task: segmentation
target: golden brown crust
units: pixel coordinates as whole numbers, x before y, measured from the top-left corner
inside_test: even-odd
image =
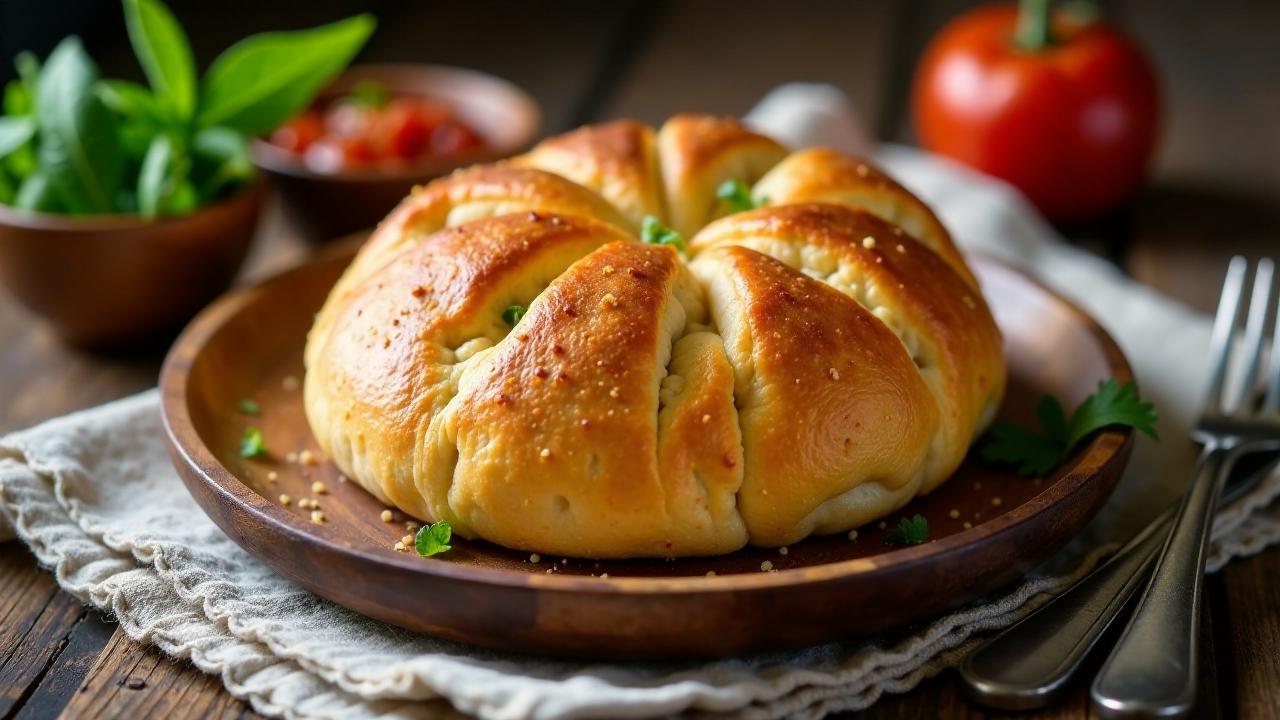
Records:
[[[775,207],[727,217],[708,226],[693,239],[690,249],[695,255],[706,249],[726,245],[738,245],[762,252],[823,281],[868,309],[900,339],[935,397],[944,419],[928,458],[921,489],[926,493],[951,474],[961,462],[972,440],[991,420],[1003,395],[1004,369],[1000,336],[983,298],[934,252],[896,227],[865,211],[834,205],[812,204]]]
[[[645,215],[665,217],[661,177],[658,164],[654,130],[633,120],[619,120],[597,125],[588,126],[542,141],[528,153],[511,161],[518,166],[536,168],[557,174],[593,190],[614,204],[629,221],[628,230],[637,233]]]
[[[729,552],[745,544],[782,545],[815,533],[844,531],[887,514],[950,475],[1000,402],[1005,380],[999,333],[968,269],[938,221],[918,200],[867,164],[823,150],[797,152],[775,167],[782,148],[726,119],[682,115],[667,122],[656,141],[662,171],[655,170],[652,131],[628,121],[584,130],[544,143],[514,164],[476,168],[435,182],[406,199],[366,244],[318,314],[306,347],[305,410],[321,446],[345,472],[383,500],[423,520],[447,519],[459,534],[536,552],[593,557],[701,555]],[[637,214],[652,212],[687,233],[688,255],[634,241]],[[754,182],[756,195],[770,194],[768,207],[703,224],[728,210],[713,195],[724,178]],[[515,303],[529,310],[513,329],[502,312]],[[668,202],[653,184],[661,175]]]
[[[929,247],[941,257],[972,287],[977,288],[977,283],[943,225],[929,207],[883,172],[864,159],[847,156],[831,149],[818,147],[797,151],[772,168],[753,188],[754,196],[764,199],[766,205],[789,205],[818,202],[844,205],[865,210],[899,227]]]
[[[708,221],[727,211],[716,195],[717,187],[726,180],[739,180],[750,186],[786,155],[785,149],[771,138],[752,132],[733,118],[683,114],[670,118],[658,133],[658,149],[665,186],[669,225],[687,237]]]

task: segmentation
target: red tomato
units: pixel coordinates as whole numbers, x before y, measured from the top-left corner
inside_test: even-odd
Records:
[[[402,160],[409,160],[417,157],[427,151],[434,128],[445,116],[437,117],[433,109],[411,99],[398,98],[389,103],[380,113],[377,132],[379,144],[385,155]]]
[[[324,126],[318,114],[312,111],[306,111],[279,127],[271,134],[270,142],[293,153],[302,154],[318,139],[324,134]]]
[[[1154,146],[1157,128],[1158,96],[1154,73],[1141,51],[1120,31],[1099,22],[1082,24],[1061,13],[1053,15],[1051,29],[1056,41],[1041,49],[1027,50],[1014,40],[1019,10],[1014,6],[985,6],[959,17],[942,30],[926,51],[916,73],[913,95],[913,116],[917,135],[922,146],[1005,180],[1022,190],[1048,217],[1058,220],[1086,219],[1112,208],[1130,197],[1143,180]]]

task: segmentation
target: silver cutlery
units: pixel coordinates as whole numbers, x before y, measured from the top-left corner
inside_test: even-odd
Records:
[[[962,684],[969,697],[986,706],[1007,710],[1027,710],[1045,707],[1061,697],[1081,665],[1147,578],[1166,537],[1177,507],[1175,503],[1099,567],[1021,621],[999,633],[973,651],[959,668]],[[1225,507],[1244,495],[1275,467],[1275,458],[1268,457],[1266,461],[1233,471],[1220,504]]]
[[[1094,708],[1101,716],[1111,718],[1163,718],[1188,716],[1195,706],[1199,666],[1199,623],[1204,569],[1214,513],[1225,479],[1236,459],[1246,453],[1280,449],[1280,332],[1273,333],[1276,342],[1265,377],[1266,391],[1260,409],[1251,402],[1258,378],[1274,273],[1273,261],[1265,259],[1257,264],[1242,343],[1234,343],[1248,262],[1238,255],[1230,263],[1211,337],[1209,387],[1204,410],[1191,436],[1203,447],[1192,478],[1146,588],[1122,636],[1101,669],[1090,690]],[[1244,362],[1234,387],[1228,387],[1227,379],[1233,358]]]

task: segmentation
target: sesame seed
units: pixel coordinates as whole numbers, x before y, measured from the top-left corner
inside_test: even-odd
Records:
[[[290,505],[292,501],[291,497],[287,494],[280,494],[278,499],[281,505],[286,506]]]
[[[561,564],[563,565],[567,565],[568,564],[568,560],[569,559],[565,558],[561,560]]]
[[[276,482],[278,479],[278,473],[275,471],[269,471],[267,475],[268,481],[272,482]]]
[[[286,456],[286,461],[292,464],[298,462],[298,454],[295,452],[289,452]]]
[[[768,560],[764,560],[760,565],[760,570],[763,572],[768,572],[774,569],[773,563]]]
[[[539,453],[540,458],[545,459],[543,460],[550,458],[552,453],[548,448],[543,448]]]
[[[1002,498],[998,496],[991,498],[991,504],[998,507],[1002,505]]]
[[[856,541],[858,534],[857,530],[850,530],[847,535],[848,539],[851,541]]]
[[[709,414],[705,414],[701,417],[701,422],[704,424],[708,424],[711,419],[711,415]]]
[[[541,556],[536,553],[532,553],[529,557],[529,562],[535,564],[539,563],[541,560]]]
[[[783,546],[778,549],[778,553],[784,556],[788,555],[789,551],[789,547]]]
[[[403,542],[397,541],[394,546],[394,549],[399,552],[405,551],[406,546]]]
[[[862,240],[862,246],[867,249],[874,249],[876,246],[876,239],[872,236],[865,236]]]
[[[296,391],[299,387],[300,383],[297,377],[293,375],[288,375],[282,379],[282,389],[288,392]]]
[[[328,492],[327,487],[324,482],[318,481],[312,482],[311,488],[313,493],[320,495],[326,494]]]
[[[904,254],[906,253],[906,248],[902,244],[898,244],[896,248],[897,252]]]
[[[611,265],[607,265],[603,268],[603,272],[605,275],[609,275],[615,272],[615,268]]]
[[[384,509],[380,515],[380,519],[385,523],[392,523],[394,516],[393,512],[389,509]]]
[[[315,464],[317,461],[313,453],[309,449],[304,449],[298,453],[298,461],[303,464],[308,465]]]
[[[414,536],[410,535],[406,535],[401,538],[400,542],[401,542],[407,546],[414,544]]]
[[[603,579],[608,579],[610,575],[606,572],[607,573],[602,573],[599,577]]]
[[[951,519],[959,519],[960,513],[958,509],[951,509],[948,514]]]
[[[966,529],[971,529],[973,526],[971,522],[967,521],[966,520],[963,524],[963,528]]]
[[[614,398],[618,398],[620,393],[619,388],[615,386],[609,392],[610,397]]]
[[[839,380],[839,373],[837,369],[831,366],[828,370],[828,374],[830,379],[834,381]]]
[[[323,524],[326,520],[325,516],[323,512],[319,510],[316,510],[311,512],[310,518],[312,523],[319,524]]]
[[[856,168],[856,172],[858,176],[864,177],[869,174],[869,169],[867,165],[859,163]]]

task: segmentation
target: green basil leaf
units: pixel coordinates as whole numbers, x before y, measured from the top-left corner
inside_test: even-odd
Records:
[[[57,212],[61,209],[49,178],[42,171],[36,171],[27,177],[20,186],[15,197],[14,206],[19,209],[32,212]]]
[[[244,184],[251,180],[256,174],[247,140],[241,133],[226,127],[204,128],[196,133],[193,140],[194,165],[192,174],[200,197],[207,201],[216,199],[228,189]]]
[[[99,82],[96,88],[97,95],[109,109],[125,118],[157,124],[164,124],[166,117],[161,102],[152,92],[142,85],[127,81],[107,79]]]
[[[316,94],[346,66],[364,44],[376,25],[374,18],[366,13],[338,22],[304,31],[264,33],[248,37],[224,51],[211,65],[203,78],[197,120],[198,127],[225,126],[248,135],[265,134],[307,106]]]
[[[197,94],[197,80],[192,52],[185,32],[166,6],[157,0],[124,0],[126,24],[131,43],[156,97],[171,112],[174,119],[184,124],[190,121],[195,113]]]
[[[15,79],[5,85],[3,101],[3,111],[5,115],[12,117],[20,117],[33,115],[34,101],[25,84]]]
[[[23,51],[15,57],[15,67],[18,73],[18,81],[24,89],[26,97],[29,103],[28,114],[35,114],[35,106],[38,93],[39,80],[41,69],[39,61],[34,54],[28,51]]]
[[[39,164],[63,207],[71,213],[110,213],[114,208],[114,201],[122,179],[122,158],[118,144],[116,119],[96,94],[97,70],[77,38],[71,37],[62,41],[53,52],[40,76],[37,100],[37,114],[39,137]]]
[[[26,144],[35,134],[36,126],[34,120],[29,117],[0,117],[0,157],[6,156]]]
[[[13,205],[15,200],[16,190],[7,173],[0,167],[0,205]]]
[[[139,211],[144,217],[152,218],[179,210],[189,210],[189,200],[183,198],[175,205],[174,201],[178,196],[180,185],[187,179],[187,162],[181,148],[170,135],[160,134],[154,138],[143,160],[138,179],[137,198]]]

